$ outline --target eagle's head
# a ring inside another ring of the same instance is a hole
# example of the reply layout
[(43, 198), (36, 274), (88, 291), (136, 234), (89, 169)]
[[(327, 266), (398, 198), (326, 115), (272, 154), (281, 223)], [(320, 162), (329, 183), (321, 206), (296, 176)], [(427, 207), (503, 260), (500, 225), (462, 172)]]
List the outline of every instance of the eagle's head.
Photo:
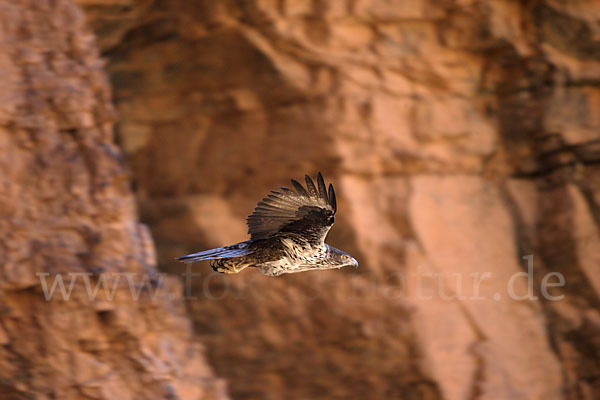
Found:
[(358, 268), (358, 261), (351, 256), (347, 253), (343, 251), (333, 247), (326, 244), (327, 248), (327, 261), (331, 268), (340, 268), (344, 267), (351, 266)]

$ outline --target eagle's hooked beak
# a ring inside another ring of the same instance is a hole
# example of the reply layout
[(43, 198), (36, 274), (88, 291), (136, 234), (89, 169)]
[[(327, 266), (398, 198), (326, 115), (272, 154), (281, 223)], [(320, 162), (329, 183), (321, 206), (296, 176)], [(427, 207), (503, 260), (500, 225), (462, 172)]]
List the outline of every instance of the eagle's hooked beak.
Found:
[(358, 267), (358, 261), (352, 257), (350, 257), (350, 258), (346, 264), (337, 267), (338, 270), (342, 268), (342, 267), (351, 266), (355, 267), (356, 270)]

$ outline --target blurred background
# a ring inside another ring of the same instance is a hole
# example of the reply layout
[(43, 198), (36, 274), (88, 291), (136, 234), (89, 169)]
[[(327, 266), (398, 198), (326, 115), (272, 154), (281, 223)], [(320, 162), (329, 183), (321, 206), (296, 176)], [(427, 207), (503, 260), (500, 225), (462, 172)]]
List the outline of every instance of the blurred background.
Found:
[[(0, 398), (188, 399), (599, 399), (600, 393), (600, 4), (591, 0), (218, 0), (0, 0)], [(251, 269), (232, 276), (215, 275), (205, 262), (188, 269), (172, 260), (187, 253), (247, 240), (245, 218), (268, 191), (320, 170), (336, 188), (339, 214), (326, 242), (353, 254), (361, 268), (266, 277)], [(126, 287), (112, 300), (102, 293), (90, 302), (83, 285), (75, 285), (71, 299), (44, 300), (38, 273), (72, 274), (167, 273), (157, 299), (146, 295), (134, 300)]]

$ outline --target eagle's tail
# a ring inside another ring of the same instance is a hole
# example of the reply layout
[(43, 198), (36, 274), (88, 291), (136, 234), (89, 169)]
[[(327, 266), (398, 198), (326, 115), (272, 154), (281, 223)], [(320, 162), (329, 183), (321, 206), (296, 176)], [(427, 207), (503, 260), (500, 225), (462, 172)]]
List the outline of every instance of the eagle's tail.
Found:
[(178, 257), (177, 260), (187, 263), (195, 262), (205, 260), (210, 260), (241, 257), (249, 254), (253, 251), (248, 248), (250, 241), (247, 241), (232, 245), (208, 250), (196, 253), (189, 254), (181, 257)]

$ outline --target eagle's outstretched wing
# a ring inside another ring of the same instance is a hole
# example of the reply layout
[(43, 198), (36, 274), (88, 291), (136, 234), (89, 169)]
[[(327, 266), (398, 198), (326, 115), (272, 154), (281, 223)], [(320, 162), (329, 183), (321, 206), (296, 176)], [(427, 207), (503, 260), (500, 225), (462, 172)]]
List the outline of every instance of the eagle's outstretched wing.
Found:
[(318, 172), (316, 188), (312, 179), (307, 174), (305, 178), (307, 187), (305, 188), (295, 180), (291, 181), (296, 191), (281, 186), (282, 191), (274, 191), (259, 202), (253, 212), (247, 219), (247, 223), (252, 240), (256, 240), (292, 234), (298, 235), (315, 244), (323, 244), (326, 235), (333, 224), (336, 211), (336, 199), (333, 187), (330, 183), (328, 192), (327, 190), (322, 175)]

